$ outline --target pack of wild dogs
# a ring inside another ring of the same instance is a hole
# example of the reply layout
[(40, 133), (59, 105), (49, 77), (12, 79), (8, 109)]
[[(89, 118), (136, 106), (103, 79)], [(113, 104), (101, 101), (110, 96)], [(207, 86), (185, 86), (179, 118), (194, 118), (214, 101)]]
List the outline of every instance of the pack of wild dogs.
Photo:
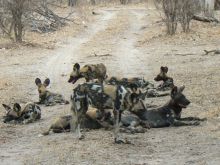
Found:
[[(49, 77), (42, 82), (39, 78), (35, 78), (35, 83), (38, 89), (39, 95), (39, 101), (37, 102), (28, 103), (22, 107), (20, 104), (16, 103), (12, 106), (2, 104), (6, 111), (6, 114), (3, 118), (3, 123), (25, 124), (34, 122), (41, 119), (41, 107), (38, 105), (52, 106), (59, 104), (63, 104), (63, 105), (71, 103), (71, 114), (59, 117), (56, 121), (49, 126), (48, 130), (42, 133), (42, 135), (47, 135), (51, 132), (57, 133), (68, 132), (72, 131), (76, 133), (78, 138), (81, 139), (85, 138), (85, 130), (104, 128), (114, 130), (114, 143), (127, 143), (128, 141), (120, 137), (120, 132), (133, 133), (141, 133), (150, 128), (154, 128), (174, 126), (191, 126), (199, 125), (201, 121), (206, 120), (194, 117), (181, 118), (182, 109), (187, 108), (190, 102), (183, 93), (185, 86), (178, 87), (174, 85), (174, 79), (168, 76), (168, 67), (160, 67), (160, 73), (153, 79), (156, 81), (162, 81), (160, 85), (156, 86), (148, 81), (141, 77), (127, 78), (111, 77), (107, 76), (107, 70), (105, 65), (103, 64), (86, 65), (82, 67), (77, 63), (73, 65), (73, 69), (70, 75), (68, 82), (74, 84), (80, 79), (83, 78), (87, 81), (77, 85), (73, 90), (69, 101), (65, 100), (63, 95), (51, 92), (47, 88), (50, 83)], [(155, 97), (160, 97), (167, 96), (170, 95), (168, 102), (161, 107), (146, 104), (144, 99)]]

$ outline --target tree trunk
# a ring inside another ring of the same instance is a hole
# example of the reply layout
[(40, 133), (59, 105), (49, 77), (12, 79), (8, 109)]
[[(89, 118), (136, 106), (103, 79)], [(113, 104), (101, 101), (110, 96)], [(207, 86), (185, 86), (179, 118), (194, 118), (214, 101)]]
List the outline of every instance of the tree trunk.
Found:
[(68, 6), (76, 6), (77, 2), (77, 0), (68, 0)]

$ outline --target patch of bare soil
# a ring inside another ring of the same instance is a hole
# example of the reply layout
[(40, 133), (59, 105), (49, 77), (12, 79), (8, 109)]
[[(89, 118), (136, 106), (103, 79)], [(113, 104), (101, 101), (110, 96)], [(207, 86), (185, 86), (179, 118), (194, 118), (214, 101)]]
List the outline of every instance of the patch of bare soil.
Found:
[[(180, 33), (173, 37), (166, 36), (158, 13), (153, 7), (145, 5), (131, 5), (127, 6), (105, 7), (94, 9), (98, 14), (92, 16), (92, 23), (87, 23), (86, 28), (77, 27), (73, 35), (67, 35), (67, 38), (61, 39), (54, 46), (54, 50), (37, 47), (21, 47), (14, 49), (0, 50), (0, 66), (1, 70), (0, 77), (0, 103), (38, 101), (38, 94), (34, 81), (36, 77), (44, 78), (48, 77), (52, 80), (49, 90), (62, 93), (68, 100), (74, 86), (67, 83), (68, 76), (72, 69), (72, 65), (77, 62), (83, 65), (89, 63), (104, 63), (107, 67), (109, 76), (118, 75), (126, 77), (143, 76), (148, 80), (153, 81), (154, 76), (158, 73), (160, 66), (169, 66), (169, 75), (173, 77), (176, 84), (186, 86), (184, 93), (193, 103), (183, 112), (183, 116), (190, 116), (207, 117), (208, 119), (199, 126), (193, 127), (188, 127), (152, 129), (143, 134), (122, 134), (134, 144), (119, 145), (113, 144), (113, 132), (104, 130), (93, 130), (86, 133), (86, 138), (80, 142), (73, 133), (53, 134), (38, 138), (38, 134), (47, 129), (49, 125), (56, 117), (69, 113), (71, 105), (60, 105), (52, 107), (42, 107), (42, 119), (38, 122), (26, 125), (11, 125), (0, 123), (0, 156), (1, 164), (56, 164), (162, 164), (220, 164), (220, 108), (220, 90), (219, 86), (220, 78), (219, 68), (220, 64), (220, 56), (212, 54), (204, 55), (203, 49), (217, 49), (220, 41), (217, 35), (220, 31), (219, 26), (205, 24), (193, 22), (192, 27), (193, 31), (187, 35)], [(168, 101), (169, 97), (149, 99), (145, 102), (157, 105), (162, 105)], [(56, 39), (63, 36), (63, 31), (57, 33)], [(4, 114), (3, 108), (0, 108), (0, 117)], [(101, 55), (110, 54), (107, 56)]]

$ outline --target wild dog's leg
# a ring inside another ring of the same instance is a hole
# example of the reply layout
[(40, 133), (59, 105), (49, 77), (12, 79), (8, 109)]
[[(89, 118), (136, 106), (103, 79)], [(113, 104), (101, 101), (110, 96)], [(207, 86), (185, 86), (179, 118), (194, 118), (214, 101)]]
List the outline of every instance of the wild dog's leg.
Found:
[(118, 136), (119, 132), (119, 112), (120, 114), (119, 110), (115, 109), (114, 108), (113, 114), (114, 112), (115, 127), (114, 133), (114, 137), (115, 143), (121, 143), (122, 142), (119, 138), (119, 134)]
[(70, 128), (71, 132), (76, 132), (78, 137), (80, 140), (84, 138), (84, 135), (81, 134), (80, 125), (81, 119), (83, 114), (80, 114), (84, 112), (79, 112), (78, 113), (77, 108), (73, 108), (73, 110), (71, 107), (71, 111), (73, 112), (72, 118), (72, 122), (70, 124)]
[(194, 121), (188, 122), (190, 121), (186, 122), (187, 121), (183, 122), (185, 121), (180, 121), (175, 119), (172, 124), (174, 126), (196, 126), (200, 124), (200, 122), (198, 121)]
[(185, 118), (181, 118), (177, 120), (182, 121), (205, 121), (208, 119), (206, 118), (191, 117), (187, 117)]
[(76, 132), (76, 129), (78, 125), (78, 117), (76, 112), (74, 108), (73, 110), (71, 107), (72, 117), (72, 119), (70, 123), (70, 128), (71, 132)]

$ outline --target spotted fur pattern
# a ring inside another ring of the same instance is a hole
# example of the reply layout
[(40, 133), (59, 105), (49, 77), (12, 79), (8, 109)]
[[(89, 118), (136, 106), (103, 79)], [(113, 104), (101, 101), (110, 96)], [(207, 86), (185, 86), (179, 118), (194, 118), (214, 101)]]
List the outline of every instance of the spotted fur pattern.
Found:
[(107, 79), (106, 78), (106, 83), (112, 85), (122, 85), (127, 88), (132, 88), (136, 86), (138, 88), (153, 88), (154, 85), (151, 83), (147, 81), (143, 78), (138, 77), (130, 78), (123, 78), (115, 77), (111, 77)]
[(143, 95), (142, 99), (147, 98), (157, 97), (161, 97), (169, 95), (169, 93), (166, 93), (158, 91), (154, 86), (155, 85), (147, 81), (143, 78), (122, 78), (112, 77), (105, 80), (107, 84), (114, 85), (123, 85), (125, 87), (130, 89), (135, 92), (136, 91), (139, 89), (142, 91)]
[(80, 137), (82, 136), (80, 130), (80, 122), (85, 116), (86, 111), (88, 110), (88, 106), (91, 105), (101, 110), (107, 108), (111, 107), (110, 108), (114, 109), (115, 129), (115, 142), (120, 142), (118, 133), (119, 131), (119, 123), (121, 119), (121, 114), (124, 110), (128, 110), (132, 111), (133, 106), (139, 101), (139, 95), (136, 93), (132, 93), (122, 86), (102, 85), (94, 83), (85, 83), (77, 86), (73, 91), (71, 98), (72, 105), (71, 110), (73, 114), (73, 129), (78, 131), (78, 136)]
[(35, 121), (40, 119), (41, 117), (41, 110), (39, 106), (34, 103), (28, 103), (24, 106), (23, 110), (20, 105), (21, 104), (15, 103), (12, 109), (10, 106), (3, 104), (4, 109), (5, 107), (6, 112), (6, 116), (4, 116), (4, 123), (20, 123), (24, 124), (31, 123)]
[(47, 106), (51, 106), (57, 104), (57, 103), (62, 104), (69, 104), (69, 101), (65, 100), (63, 96), (61, 94), (53, 93), (49, 91), (46, 89), (49, 85), (50, 83), (50, 79), (46, 78), (43, 84), (39, 78), (37, 78), (36, 77), (35, 82), (38, 88), (39, 96), (39, 100), (38, 104), (43, 104)]
[(77, 80), (81, 78), (85, 78), (86, 80), (86, 82), (93, 81), (94, 79), (98, 79), (98, 81), (102, 83), (106, 77), (106, 69), (105, 65), (101, 63), (99, 64), (92, 64), (86, 65), (81, 68), (80, 67), (80, 66), (77, 62), (73, 67), (73, 71), (71, 72), (70, 77), (68, 81), (70, 83), (74, 84)]

